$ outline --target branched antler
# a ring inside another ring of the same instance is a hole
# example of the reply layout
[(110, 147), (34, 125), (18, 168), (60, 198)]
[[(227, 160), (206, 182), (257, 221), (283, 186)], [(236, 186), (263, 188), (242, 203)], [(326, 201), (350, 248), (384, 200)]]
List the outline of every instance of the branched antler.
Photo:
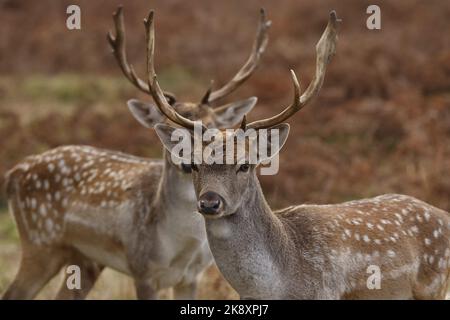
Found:
[[(110, 45), (113, 53), (123, 73), (130, 82), (134, 85), (140, 90), (148, 94), (151, 94), (151, 91), (147, 83), (139, 78), (136, 74), (133, 66), (128, 63), (125, 49), (126, 45), (125, 29), (123, 15), (123, 9), (120, 5), (117, 10), (113, 15), (114, 24), (115, 24), (116, 35), (114, 36), (112, 32), (108, 32), (107, 38)], [(163, 92), (164, 96), (168, 99), (170, 104), (173, 104), (176, 100), (175, 95), (169, 92)]]
[(211, 92), (211, 88), (208, 90), (209, 94), (205, 95), (207, 103), (210, 104), (224, 97), (232, 92), (248, 79), (255, 70), (266, 47), (268, 42), (268, 30), (272, 22), (267, 19), (265, 11), (262, 7), (260, 10), (260, 18), (256, 36), (251, 53), (247, 61), (232, 79), (222, 87), (219, 89)]
[[(193, 130), (196, 122), (184, 117), (175, 111), (167, 101), (163, 91), (161, 89), (158, 82), (154, 67), (154, 51), (155, 43), (154, 20), (154, 12), (150, 11), (149, 15), (144, 21), (146, 31), (147, 47), (147, 62), (148, 84), (149, 89), (154, 99), (156, 104), (159, 109), (168, 119), (177, 124), (185, 128)], [(207, 129), (203, 125), (203, 130)]]
[(247, 129), (251, 128), (255, 129), (270, 128), (285, 121), (292, 116), (310, 102), (318, 93), (323, 83), (326, 71), (326, 67), (335, 53), (337, 38), (337, 19), (336, 12), (332, 11), (330, 14), (327, 26), (319, 41), (316, 46), (316, 72), (313, 79), (304, 93), (300, 96), (300, 86), (296, 76), (293, 70), (291, 70), (291, 75), (294, 88), (294, 100), (292, 104), (286, 108), (280, 113), (270, 118), (259, 120), (246, 125)]

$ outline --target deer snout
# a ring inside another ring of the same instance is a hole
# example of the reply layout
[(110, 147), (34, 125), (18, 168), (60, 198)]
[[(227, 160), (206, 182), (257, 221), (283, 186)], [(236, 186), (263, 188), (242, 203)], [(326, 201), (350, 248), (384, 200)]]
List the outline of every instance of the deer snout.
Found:
[(197, 205), (198, 209), (201, 214), (210, 215), (217, 215), (221, 210), (223, 206), (223, 201), (221, 196), (214, 192), (208, 192), (205, 193), (200, 196)]

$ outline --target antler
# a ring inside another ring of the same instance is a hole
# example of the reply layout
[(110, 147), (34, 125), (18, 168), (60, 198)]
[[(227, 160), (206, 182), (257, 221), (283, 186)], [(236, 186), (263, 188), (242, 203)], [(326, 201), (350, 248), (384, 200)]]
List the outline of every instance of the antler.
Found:
[[(154, 67), (154, 49), (155, 45), (154, 24), (154, 11), (150, 11), (149, 15), (144, 21), (146, 31), (147, 47), (147, 64), (148, 82), (148, 86), (157, 106), (162, 113), (170, 120), (175, 123), (185, 128), (193, 130), (194, 129), (195, 121), (193, 121), (180, 115), (180, 114), (175, 111), (167, 101), (163, 91), (161, 89), (158, 82)], [(203, 130), (206, 129), (203, 125)]]
[(296, 76), (293, 70), (290, 70), (294, 88), (294, 100), (292, 104), (286, 108), (280, 113), (270, 118), (259, 120), (246, 125), (245, 128), (259, 129), (272, 127), (285, 121), (292, 116), (306, 105), (317, 95), (323, 83), (327, 66), (331, 59), (335, 53), (337, 38), (337, 17), (335, 11), (330, 11), (329, 20), (325, 30), (316, 46), (316, 72), (313, 79), (304, 93), (300, 96), (300, 87)]
[(272, 21), (268, 21), (266, 15), (265, 11), (262, 7), (260, 10), (260, 18), (256, 36), (251, 53), (247, 61), (233, 78), (220, 89), (211, 92), (211, 87), (205, 96), (201, 101), (209, 104), (229, 94), (240, 86), (245, 81), (248, 79), (256, 68), (263, 52), (264, 52), (268, 42), (268, 30)]
[[(114, 11), (113, 18), (116, 32), (116, 36), (113, 36), (112, 31), (108, 32), (107, 38), (110, 45), (113, 53), (123, 73), (129, 81), (133, 84), (140, 90), (148, 94), (152, 94), (150, 89), (147, 83), (139, 78), (136, 74), (133, 66), (128, 63), (127, 58), (125, 47), (126, 47), (125, 26), (124, 28), (123, 9), (120, 5), (115, 13)], [(172, 105), (176, 100), (175, 95), (169, 92), (163, 92), (163, 94), (169, 101)]]

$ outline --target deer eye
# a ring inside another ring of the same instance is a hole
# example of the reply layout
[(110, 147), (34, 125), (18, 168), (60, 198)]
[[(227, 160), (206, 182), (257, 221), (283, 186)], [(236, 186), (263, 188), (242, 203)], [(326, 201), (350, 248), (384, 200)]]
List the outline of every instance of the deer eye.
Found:
[(249, 168), (250, 168), (249, 164), (243, 164), (239, 167), (238, 172), (248, 172)]
[(192, 171), (192, 166), (190, 164), (186, 164), (182, 163), (181, 166), (182, 171), (185, 173), (191, 173)]
[(192, 170), (198, 172), (198, 168), (196, 164), (193, 163), (190, 165)]

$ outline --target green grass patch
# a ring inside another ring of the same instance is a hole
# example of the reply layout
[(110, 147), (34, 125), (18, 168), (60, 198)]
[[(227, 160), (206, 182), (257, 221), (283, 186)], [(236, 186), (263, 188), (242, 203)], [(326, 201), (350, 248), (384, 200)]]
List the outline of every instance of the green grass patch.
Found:
[(17, 242), (19, 239), (16, 226), (11, 215), (10, 214), (7, 210), (4, 210), (0, 211), (0, 241), (5, 242), (3, 241), (12, 242)]
[[(35, 103), (51, 101), (63, 104), (91, 104), (95, 102), (115, 102), (128, 99), (139, 92), (123, 75), (111, 76), (99, 76), (80, 74), (63, 74), (52, 75), (38, 74), (29, 75), (26, 77), (0, 77), (0, 100), (19, 101), (32, 101)], [(195, 77), (191, 71), (183, 67), (174, 65), (174, 66), (167, 68), (158, 76), (162, 87), (174, 92), (183, 91), (186, 86), (199, 85), (199, 80)]]
[[(5, 212), (7, 212), (8, 208), (6, 199), (4, 199), (0, 197), (0, 215)], [(1, 192), (0, 195), (2, 195)]]
[(199, 79), (195, 77), (191, 71), (184, 67), (176, 65), (167, 68), (158, 76), (158, 80), (163, 88), (167, 88), (167, 90), (172, 92), (176, 94), (177, 92), (184, 91), (186, 87), (192, 88), (194, 86), (199, 85)]
[(125, 95), (130, 88), (127, 85), (125, 80), (120, 78), (109, 78), (66, 74), (50, 77), (46, 76), (35, 76), (26, 78), (22, 85), (22, 90), (23, 98), (35, 100), (44, 100), (51, 99), (63, 103), (71, 104), (86, 103), (92, 103), (99, 100), (106, 101), (116, 100)]

